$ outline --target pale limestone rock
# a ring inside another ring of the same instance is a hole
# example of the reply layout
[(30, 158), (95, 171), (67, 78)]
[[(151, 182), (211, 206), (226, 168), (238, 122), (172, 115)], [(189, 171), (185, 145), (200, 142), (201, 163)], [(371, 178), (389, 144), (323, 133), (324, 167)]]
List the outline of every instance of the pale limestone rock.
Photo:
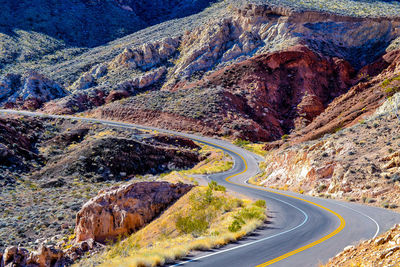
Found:
[(171, 184), (164, 182), (149, 182), (147, 183), (135, 183), (118, 188), (111, 189), (102, 193), (85, 204), (77, 214), (75, 231), (76, 235), (76, 242), (92, 239), (98, 242), (103, 242), (117, 238), (118, 236), (131, 234), (149, 222), (161, 212), (190, 190), (193, 186), (181, 184)]
[(145, 74), (139, 78), (139, 82), (138, 86), (139, 88), (143, 88), (154, 84), (155, 83), (166, 73), (166, 68), (164, 67), (162, 67), (155, 70)]

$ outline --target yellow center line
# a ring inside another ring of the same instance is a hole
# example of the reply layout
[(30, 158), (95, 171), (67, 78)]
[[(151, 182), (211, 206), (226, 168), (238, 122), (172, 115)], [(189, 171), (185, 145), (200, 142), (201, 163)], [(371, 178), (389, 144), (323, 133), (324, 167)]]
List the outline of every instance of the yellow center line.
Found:
[(239, 156), (243, 161), (245, 165), (245, 169), (241, 172), (227, 177), (225, 180), (230, 183), (233, 184), (250, 188), (264, 191), (285, 196), (303, 201), (311, 204), (329, 212), (333, 214), (340, 220), (340, 224), (334, 231), (319, 239), (311, 243), (297, 249), (289, 252), (278, 257), (258, 265), (255, 267), (265, 267), (301, 252), (317, 245), (323, 242), (336, 235), (344, 229), (346, 223), (343, 217), (339, 214), (332, 210), (314, 202), (298, 197), (278, 192), (275, 192), (267, 189), (257, 188), (248, 185), (236, 183), (229, 180), (236, 176), (240, 175), (248, 171), (248, 165), (246, 161), (243, 156), (232, 150), (213, 143), (200, 140), (193, 138), (190, 139), (205, 143), (210, 144), (221, 149), (224, 149)]

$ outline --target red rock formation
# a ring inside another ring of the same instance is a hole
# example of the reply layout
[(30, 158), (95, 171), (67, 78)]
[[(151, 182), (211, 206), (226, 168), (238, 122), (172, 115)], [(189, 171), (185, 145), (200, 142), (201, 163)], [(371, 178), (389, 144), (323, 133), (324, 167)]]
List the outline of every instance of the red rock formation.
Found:
[[(332, 99), (344, 93), (353, 83), (354, 72), (349, 63), (342, 60), (326, 58), (316, 54), (304, 46), (295, 46), (289, 50), (260, 55), (247, 60), (216, 71), (197, 82), (189, 83), (180, 82), (171, 88), (165, 87), (164, 90), (176, 91), (197, 88), (202, 88), (209, 91), (208, 94), (215, 94), (215, 99), (219, 99), (217, 104), (220, 108), (204, 115), (204, 118), (194, 118), (185, 117), (184, 113), (176, 114), (167, 113), (162, 110), (152, 110), (138, 102), (133, 101), (122, 104), (109, 105), (93, 112), (94, 116), (110, 119), (122, 119), (136, 123), (152, 125), (177, 130), (195, 131), (210, 135), (216, 134), (223, 135), (232, 135), (238, 138), (254, 140), (271, 141), (278, 139), (291, 129), (304, 127), (323, 111)], [(189, 101), (196, 101), (195, 97)]]
[(387, 97), (392, 95), (393, 92), (386, 91), (386, 87), (383, 85), (384, 81), (390, 81), (394, 79), (392, 86), (400, 86), (399, 82), (393, 78), (397, 77), (400, 70), (400, 50), (387, 53), (378, 60), (370, 65), (361, 69), (358, 75), (359, 83), (352, 87), (348, 92), (333, 100), (320, 116), (314, 119), (314, 121), (306, 127), (293, 134), (292, 139), (292, 143), (298, 143), (309, 140), (316, 139), (327, 133), (331, 133), (345, 127), (353, 125), (374, 112), (384, 101)]
[(165, 209), (190, 190), (193, 186), (182, 184), (170, 184), (166, 182), (144, 182), (142, 183), (136, 183), (118, 188), (113, 188), (108, 191), (102, 192), (96, 197), (87, 202), (77, 214), (75, 231), (76, 235), (76, 242), (92, 239), (98, 242), (104, 242), (107, 240), (113, 240), (119, 236), (128, 235), (139, 229), (156, 217)]
[(235, 112), (246, 114), (268, 133), (259, 132), (270, 136), (260, 136), (256, 139), (267, 140), (276, 139), (292, 128), (305, 126), (321, 113), (331, 100), (345, 92), (354, 83), (352, 79), (355, 73), (350, 64), (342, 60), (325, 58), (320, 56), (303, 46), (296, 46), (288, 50), (257, 56), (238, 64), (233, 65), (211, 74), (198, 83), (187, 85), (186, 88), (194, 85), (222, 87), (232, 95)]

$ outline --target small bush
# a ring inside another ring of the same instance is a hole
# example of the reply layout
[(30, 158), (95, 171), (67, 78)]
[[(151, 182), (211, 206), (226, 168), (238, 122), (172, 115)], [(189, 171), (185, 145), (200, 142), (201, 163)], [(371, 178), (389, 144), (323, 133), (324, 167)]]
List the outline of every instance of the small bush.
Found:
[(289, 139), (289, 136), (290, 135), (286, 134), (282, 136), (281, 139), (281, 140), (285, 142)]
[(240, 222), (239, 222), (236, 218), (228, 228), (229, 231), (232, 232), (236, 232), (240, 231), (242, 227)]
[(266, 206), (266, 201), (264, 200), (258, 200), (253, 204), (256, 206), (261, 208), (265, 208)]
[(236, 139), (233, 143), (235, 145), (240, 147), (244, 147), (246, 145), (250, 144), (250, 141), (245, 140), (238, 138), (240, 139)]
[(219, 191), (226, 192), (226, 188), (224, 186), (220, 185), (218, 185), (218, 183), (214, 181), (211, 181), (208, 185), (209, 188), (214, 191)]
[(243, 208), (238, 214), (235, 218), (244, 220), (244, 221), (253, 219), (257, 219), (261, 220), (261, 219), (265, 218), (265, 216), (264, 209), (256, 206), (250, 206), (252, 207)]
[(209, 224), (206, 219), (206, 216), (196, 217), (189, 215), (189, 216), (182, 217), (184, 216), (178, 216), (176, 223), (176, 226), (179, 231), (183, 233), (188, 234), (199, 235), (203, 233), (208, 229), (209, 225)]

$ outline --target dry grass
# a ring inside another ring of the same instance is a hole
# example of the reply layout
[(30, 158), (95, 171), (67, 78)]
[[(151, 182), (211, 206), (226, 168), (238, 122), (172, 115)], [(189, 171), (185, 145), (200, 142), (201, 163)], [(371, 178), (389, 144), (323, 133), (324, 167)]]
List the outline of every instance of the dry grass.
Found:
[[(140, 230), (124, 240), (115, 244), (102, 254), (98, 256), (82, 261), (79, 265), (90, 266), (99, 264), (102, 266), (156, 266), (172, 262), (188, 254), (194, 250), (206, 250), (223, 246), (231, 242), (241, 238), (263, 224), (266, 218), (265, 213), (265, 207), (261, 207), (248, 200), (240, 200), (233, 197), (222, 191), (212, 191), (212, 200), (204, 209), (198, 208), (200, 202), (204, 200), (210, 189), (206, 187), (197, 187), (179, 200), (174, 205), (146, 227)], [(208, 215), (209, 228), (200, 235), (193, 233), (184, 233), (178, 229), (176, 222), (178, 217), (188, 214), (192, 215), (205, 211)], [(243, 221), (241, 229), (236, 232), (229, 231), (228, 227), (238, 218)], [(246, 215), (254, 211), (256, 215), (253, 219)]]
[(252, 143), (249, 141), (241, 139), (236, 139), (234, 142), (233, 140), (233, 144), (252, 152), (261, 156), (264, 157), (268, 154), (268, 153), (269, 152), (264, 149), (265, 143)]
[(162, 179), (167, 181), (174, 182), (190, 182), (192, 183), (196, 180), (190, 175), (195, 175), (202, 174), (200, 175), (209, 174), (224, 172), (230, 170), (233, 166), (233, 161), (231, 157), (223, 152), (223, 151), (204, 144), (197, 144), (201, 146), (200, 153), (205, 159), (197, 164), (196, 166), (189, 170), (175, 171), (160, 176)]

